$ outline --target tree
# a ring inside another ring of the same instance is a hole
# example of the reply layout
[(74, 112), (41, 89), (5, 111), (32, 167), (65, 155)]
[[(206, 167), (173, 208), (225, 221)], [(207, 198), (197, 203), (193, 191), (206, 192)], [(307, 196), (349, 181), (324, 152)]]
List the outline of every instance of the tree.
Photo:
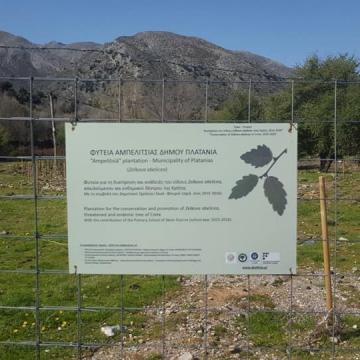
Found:
[[(296, 81), (294, 103), (295, 120), (299, 121), (299, 154), (311, 156), (316, 154), (320, 159), (320, 170), (328, 170), (334, 157), (335, 151), (335, 132), (337, 136), (336, 148), (338, 157), (349, 156), (355, 156), (360, 154), (360, 147), (359, 138), (360, 134), (359, 124), (352, 120), (360, 120), (360, 106), (358, 102), (360, 94), (360, 84), (351, 83), (360, 79), (358, 70), (359, 62), (353, 57), (346, 54), (322, 59), (316, 56), (309, 57), (302, 66), (296, 67), (296, 74), (300, 79)], [(265, 117), (272, 118), (275, 112), (278, 119), (290, 118), (291, 104), (290, 89), (285, 89), (271, 96), (267, 99), (265, 107)], [(335, 129), (335, 115), (338, 123)], [(335, 98), (335, 86), (336, 88), (336, 101)]]
[(0, 154), (3, 154), (7, 152), (8, 150), (8, 146), (10, 141), (9, 137), (10, 137), (8, 129), (2, 124), (0, 124)]
[[(222, 106), (219, 111), (214, 111), (210, 116), (211, 120), (224, 121), (228, 120), (232, 120), (247, 121), (249, 116), (249, 100), (248, 95), (243, 91), (237, 91), (230, 99), (226, 100)], [(263, 115), (263, 108), (259, 98), (255, 94), (251, 98), (251, 116), (250, 120), (254, 121), (262, 119)]]

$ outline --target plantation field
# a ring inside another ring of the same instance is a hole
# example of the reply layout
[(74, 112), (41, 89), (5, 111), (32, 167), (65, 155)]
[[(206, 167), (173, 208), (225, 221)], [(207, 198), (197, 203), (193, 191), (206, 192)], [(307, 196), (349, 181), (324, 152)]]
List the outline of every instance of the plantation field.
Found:
[[(142, 309), (160, 308), (183, 294), (183, 283), (175, 276), (82, 276), (68, 275), (67, 253), (66, 196), (63, 169), (55, 174), (50, 163), (39, 164), (38, 191), (40, 196), (38, 200), (39, 264), (36, 263), (36, 243), (33, 236), (35, 214), (34, 203), (32, 198), (31, 164), (24, 162), (6, 162), (0, 164), (0, 286), (0, 342), (15, 341), (30, 342), (36, 339), (35, 305), (37, 276), (34, 271), (38, 266), (40, 270), (38, 304), (41, 309), (39, 322), (41, 341), (46, 343), (59, 342), (73, 343), (79, 340), (84, 344), (94, 343), (111, 345), (122, 343), (127, 348), (158, 340), (161, 336), (161, 323), (163, 314), (152, 316)], [(337, 345), (343, 359), (354, 359), (354, 353), (347, 350), (352, 347), (360, 348), (360, 289), (358, 285), (360, 276), (360, 168), (352, 166), (338, 173), (336, 187), (333, 174), (321, 174), (326, 177), (328, 201), (328, 218), (331, 252), (331, 264), (337, 276), (337, 289), (341, 294), (340, 302), (349, 312), (343, 319), (343, 341)], [(318, 170), (311, 169), (298, 171), (298, 273), (307, 275), (322, 272), (322, 255), (321, 228), (319, 211)], [(254, 295), (243, 295), (255, 310), (248, 319), (245, 315), (233, 316), (231, 326), (246, 337), (248, 320), (252, 325), (249, 336), (253, 347), (286, 347), (288, 340), (288, 314), (258, 311), (278, 308), (268, 293), (261, 293), (259, 285)], [(30, 346), (16, 347), (2, 343), (0, 350), (0, 359), (35, 359), (34, 348)], [(319, 320), (319, 316), (307, 314), (295, 321), (293, 329), (294, 345), (302, 334), (312, 332)], [(41, 359), (69, 359), (77, 356), (78, 348), (69, 346), (63, 349), (45, 345), (41, 350)], [(124, 331), (124, 338), (119, 334), (109, 338), (101, 333), (100, 327), (106, 324), (122, 324)], [(167, 331), (176, 333), (178, 324), (185, 319), (168, 314), (165, 318)], [(232, 336), (226, 326), (214, 324), (214, 338), (221, 339)], [(328, 353), (311, 354), (300, 350), (292, 356), (299, 359), (328, 358)], [(332, 344), (327, 336), (320, 336), (316, 346), (331, 349)], [(275, 292), (286, 282), (282, 277), (274, 277), (272, 285)], [(154, 351), (146, 358), (157, 359), (159, 351)], [(84, 354), (90, 356), (91, 351), (82, 350)], [(182, 311), (189, 310), (185, 305)], [(123, 313), (120, 308), (127, 308)]]

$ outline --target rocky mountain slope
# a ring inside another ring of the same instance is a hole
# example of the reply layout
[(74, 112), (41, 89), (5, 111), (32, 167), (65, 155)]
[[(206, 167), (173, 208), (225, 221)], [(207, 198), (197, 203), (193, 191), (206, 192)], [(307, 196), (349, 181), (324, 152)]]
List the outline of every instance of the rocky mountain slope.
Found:
[[(90, 77), (126, 77), (142, 79), (166, 78), (171, 79), (235, 81), (251, 79), (258, 80), (275, 80), (292, 76), (292, 69), (264, 57), (247, 52), (227, 50), (199, 38), (184, 36), (166, 32), (147, 32), (139, 33), (133, 36), (122, 36), (109, 43), (104, 44), (88, 43), (81, 43), (65, 44), (54, 42), (42, 45), (34, 44), (23, 38), (4, 32), (0, 32), (0, 44), (18, 48), (0, 48), (0, 76), (72, 76), (76, 75)], [(85, 52), (75, 51), (80, 49), (94, 50)]]
[[(102, 45), (94, 43), (75, 43), (66, 45), (61, 43), (53, 42), (43, 45), (34, 44), (24, 38), (13, 35), (9, 33), (0, 31), (0, 45), (9, 46), (10, 48), (0, 48), (0, 76), (45, 76), (52, 75), (56, 76), (60, 74), (72, 74), (76, 63), (87, 53), (72, 51), (79, 49), (92, 49), (90, 50), (100, 49)], [(61, 50), (49, 50), (54, 47)]]
[[(20, 76), (51, 77), (60, 78), (77, 76), (81, 79), (98, 79), (119, 78), (126, 79), (120, 91), (118, 82), (96, 81), (79, 81), (78, 106), (78, 115), (82, 118), (93, 118), (110, 119), (117, 118), (151, 120), (157, 119), (178, 120), (199, 120), (204, 118), (207, 110), (216, 111), (226, 99), (241, 91), (248, 92), (248, 80), (258, 81), (281, 80), (292, 76), (292, 69), (264, 57), (247, 52), (227, 50), (202, 39), (165, 32), (145, 32), (130, 36), (122, 36), (107, 44), (85, 43), (62, 44), (56, 41), (41, 45), (32, 43), (26, 39), (4, 32), (0, 32), (0, 76)], [(34, 90), (39, 92), (37, 108), (38, 114), (49, 116), (48, 96), (50, 92), (55, 99), (55, 113), (59, 116), (72, 114), (74, 110), (74, 81), (39, 81), (34, 84)], [(265, 95), (279, 89), (283, 85), (273, 82), (269, 82), (263, 85), (258, 83), (253, 86), (253, 91)], [(22, 104), (27, 102), (27, 86), (11, 80), (11, 86), (17, 93), (16, 98)], [(208, 89), (207, 106), (205, 111), (205, 81), (212, 82)], [(163, 99), (161, 79), (167, 80)], [(15, 100), (6, 98), (2, 102), (10, 103)], [(121, 101), (117, 98), (121, 92)], [(182, 79), (183, 83), (175, 82)], [(7, 96), (12, 96), (8, 90)], [(150, 79), (156, 82), (145, 81)]]

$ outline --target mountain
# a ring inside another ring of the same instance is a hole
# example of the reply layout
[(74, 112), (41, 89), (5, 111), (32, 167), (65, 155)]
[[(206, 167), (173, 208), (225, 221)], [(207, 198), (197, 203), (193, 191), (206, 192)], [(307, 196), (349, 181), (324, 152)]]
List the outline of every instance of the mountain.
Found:
[[(0, 48), (0, 76), (63, 76), (106, 77), (118, 77), (144, 79), (158, 79), (165, 78), (170, 79), (227, 81), (258, 80), (274, 80), (286, 78), (292, 76), (292, 69), (269, 59), (249, 52), (228, 50), (199, 38), (184, 36), (167, 32), (144, 32), (129, 36), (122, 36), (109, 43), (101, 44), (87, 42), (68, 44), (53, 42), (41, 45), (32, 43), (25, 39), (6, 32), (0, 32), (0, 45), (5, 45), (16, 48)], [(81, 52), (80, 49), (93, 50)]]
[[(0, 45), (8, 46), (11, 48), (0, 48), (0, 76), (44, 76), (66, 74), (70, 75), (74, 73), (74, 64), (84, 57), (84, 53), (77, 51), (72, 51), (79, 49), (89, 49), (94, 50), (102, 48), (102, 45), (94, 43), (82, 43), (64, 44), (53, 42), (43, 45), (35, 44), (25, 39), (6, 32), (0, 31)], [(55, 47), (61, 50), (50, 50)]]
[[(77, 115), (82, 118), (112, 119), (116, 118), (143, 119), (201, 120), (205, 117), (205, 111), (217, 111), (227, 99), (241, 91), (247, 96), (249, 79), (255, 82), (252, 88), (254, 92), (264, 95), (284, 87), (275, 81), (291, 77), (294, 70), (272, 60), (249, 52), (228, 50), (199, 38), (179, 35), (167, 32), (144, 32), (129, 36), (122, 36), (109, 43), (101, 44), (86, 42), (67, 44), (52, 42), (45, 44), (35, 44), (25, 39), (6, 32), (0, 32), (0, 76), (30, 76), (62, 78), (79, 76), (77, 99)], [(74, 108), (74, 81), (39, 81), (34, 84), (34, 96), (33, 101), (38, 115), (49, 116), (49, 105), (48, 100), (50, 93), (55, 100), (55, 113), (59, 116), (73, 116)], [(0, 84), (0, 94), (3, 88), (6, 96), (14, 98), (23, 105), (28, 101), (28, 86), (21, 82), (12, 81), (11, 84)], [(123, 83), (103, 81), (88, 81), (80, 79), (120, 79), (128, 79)], [(209, 87), (205, 88), (205, 81), (211, 81)], [(11, 108), (12, 99), (5, 98)], [(162, 88), (161, 79), (167, 80)]]

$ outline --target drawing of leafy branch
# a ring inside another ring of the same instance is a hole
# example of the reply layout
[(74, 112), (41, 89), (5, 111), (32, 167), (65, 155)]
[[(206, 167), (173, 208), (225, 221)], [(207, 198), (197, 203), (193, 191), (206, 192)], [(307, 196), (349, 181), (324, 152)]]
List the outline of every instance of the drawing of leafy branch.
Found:
[(287, 202), (287, 194), (281, 181), (276, 177), (268, 175), (270, 171), (277, 162), (287, 151), (285, 148), (277, 157), (273, 156), (272, 150), (265, 145), (258, 145), (257, 147), (247, 152), (240, 156), (242, 160), (256, 168), (267, 166), (272, 160), (272, 162), (268, 169), (261, 175), (250, 174), (245, 176), (236, 182), (236, 186), (232, 190), (229, 199), (239, 199), (248, 195), (256, 186), (261, 179), (265, 179), (263, 187), (265, 195), (272, 206), (273, 210), (281, 216), (284, 212)]

